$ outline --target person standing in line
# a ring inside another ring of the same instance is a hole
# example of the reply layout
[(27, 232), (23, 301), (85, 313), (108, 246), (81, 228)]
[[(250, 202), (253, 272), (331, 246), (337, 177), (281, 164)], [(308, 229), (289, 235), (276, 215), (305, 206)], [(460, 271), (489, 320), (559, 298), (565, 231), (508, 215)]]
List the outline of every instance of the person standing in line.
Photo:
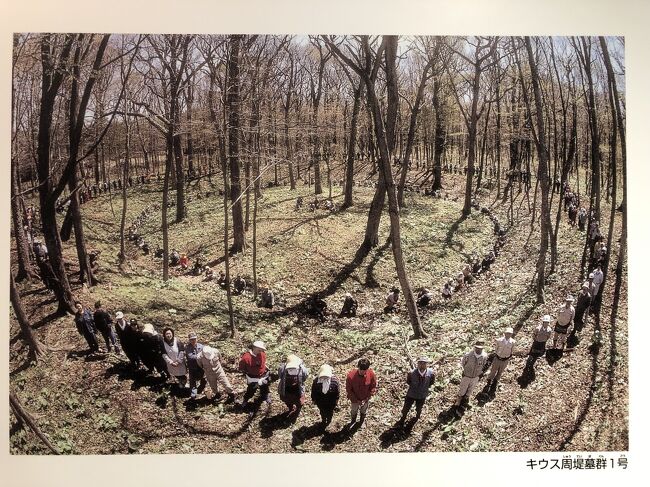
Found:
[(567, 295), (565, 302), (565, 306), (559, 308), (557, 312), (557, 318), (556, 325), (554, 330), (555, 332), (553, 340), (553, 348), (564, 350), (566, 343), (569, 328), (573, 322), (575, 314), (575, 310), (572, 304), (575, 300), (571, 295)]
[(189, 381), (191, 392), (191, 398), (195, 399), (197, 395), (203, 391), (206, 385), (206, 380), (204, 370), (198, 365), (197, 357), (203, 348), (203, 344), (199, 343), (197, 334), (194, 332), (190, 332), (188, 338), (188, 343), (185, 348), (187, 365), (189, 376)]
[(408, 388), (398, 425), (403, 425), (410, 410), (415, 402), (416, 411), (415, 422), (420, 418), (424, 403), (430, 389), (435, 379), (433, 369), (428, 367), (430, 360), (421, 356), (417, 361), (417, 366), (407, 374), (406, 381)]
[(484, 342), (479, 340), (475, 342), (474, 349), (466, 353), (462, 358), (460, 364), (463, 369), (463, 373), (459, 388), (458, 396), (455, 405), (458, 409), (462, 404), (469, 405), (469, 399), (473, 390), (478, 382), (488, 358), (487, 354), (484, 351)]
[(360, 411), (360, 424), (364, 423), (368, 410), (371, 397), (377, 392), (377, 381), (375, 373), (370, 367), (370, 360), (363, 358), (358, 361), (357, 368), (349, 371), (346, 377), (346, 390), (347, 396), (351, 403), (351, 407), (349, 429), (357, 422), (357, 416)]
[(321, 428), (323, 432), (331, 422), (337, 404), (340, 396), (340, 383), (338, 379), (333, 373), (332, 367), (327, 364), (323, 364), (319, 370), (318, 375), (313, 382), (311, 392), (311, 399), (318, 409), (321, 417)]
[(551, 319), (550, 315), (544, 315), (541, 322), (533, 331), (533, 343), (530, 351), (530, 355), (541, 356), (545, 353), (547, 340), (551, 337), (553, 330), (550, 325)]
[(219, 386), (223, 387), (227, 394), (227, 398), (226, 403), (233, 403), (235, 398), (234, 390), (221, 364), (219, 351), (215, 348), (211, 347), (207, 345), (203, 345), (197, 356), (197, 364), (204, 372), (211, 389), (211, 395), (216, 398), (219, 394)]
[(249, 350), (242, 355), (239, 364), (239, 370), (244, 374), (247, 384), (247, 388), (242, 401), (241, 406), (246, 407), (249, 401), (254, 395), (256, 390), (260, 389), (260, 401), (264, 401), (270, 404), (271, 400), (269, 394), (269, 379), (270, 377), (269, 370), (266, 364), (266, 347), (263, 341), (254, 341)]
[(585, 284), (583, 284), (580, 292), (578, 293), (577, 298), (575, 309), (574, 328), (575, 332), (580, 332), (584, 326), (584, 317), (587, 310), (592, 302), (592, 297), (589, 291), (589, 286), (586, 282)]
[(280, 398), (286, 405), (288, 409), (287, 417), (295, 421), (299, 415), (304, 404), (305, 390), (305, 382), (309, 374), (309, 370), (298, 356), (291, 354), (286, 357), (286, 362), (279, 367), (278, 372), (279, 379), (278, 386), (278, 393)]
[(99, 330), (105, 342), (107, 351), (111, 352), (112, 348), (117, 354), (122, 353), (119, 344), (118, 346), (112, 319), (109, 313), (104, 310), (101, 305), (101, 301), (97, 301), (95, 304), (95, 311), (93, 317), (96, 328)]
[(172, 376), (176, 378), (181, 387), (186, 388), (190, 386), (187, 383), (187, 370), (185, 362), (185, 347), (183, 343), (175, 337), (174, 330), (167, 326), (163, 331), (163, 339), (161, 351), (163, 359), (167, 365), (168, 373)]
[(92, 314), (89, 309), (84, 309), (80, 301), (75, 303), (76, 311), (74, 321), (78, 332), (84, 337), (88, 344), (90, 353), (94, 353), (99, 351), (99, 346), (96, 337), (96, 329)]
[(514, 350), (515, 340), (512, 338), (514, 331), (512, 327), (507, 327), (502, 337), (496, 340), (494, 350), (495, 356), (491, 366), (487, 384), (489, 388), (490, 393), (495, 393), (497, 388), (498, 382), (506, 369)]

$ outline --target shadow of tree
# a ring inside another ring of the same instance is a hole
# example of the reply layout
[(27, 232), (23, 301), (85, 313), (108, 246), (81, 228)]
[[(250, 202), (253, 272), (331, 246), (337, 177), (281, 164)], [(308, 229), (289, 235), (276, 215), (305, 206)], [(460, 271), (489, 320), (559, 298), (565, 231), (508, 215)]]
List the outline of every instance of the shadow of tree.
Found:
[[(568, 447), (575, 436), (580, 431), (582, 424), (590, 410), (597, 387), (598, 358), (600, 354), (601, 344), (598, 339), (589, 347), (589, 351), (592, 356), (590, 373), (591, 377), (589, 391), (584, 405), (580, 413), (577, 418), (573, 427), (559, 445), (558, 450), (563, 451)], [(595, 336), (600, 337), (601, 327), (599, 314), (594, 316), (594, 332)]]
[(380, 284), (375, 277), (374, 272), (376, 266), (381, 258), (385, 255), (386, 251), (391, 244), (390, 236), (382, 246), (375, 249), (374, 254), (372, 258), (368, 264), (366, 271), (366, 278), (365, 283), (366, 287), (372, 288), (376, 288), (380, 287)]

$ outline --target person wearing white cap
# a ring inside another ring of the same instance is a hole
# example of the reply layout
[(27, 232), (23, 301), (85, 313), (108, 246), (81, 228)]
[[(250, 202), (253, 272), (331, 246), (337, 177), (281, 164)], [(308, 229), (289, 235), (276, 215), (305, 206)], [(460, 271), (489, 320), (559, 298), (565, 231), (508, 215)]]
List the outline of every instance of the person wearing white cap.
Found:
[(350, 293), (346, 293), (344, 299), (343, 306), (339, 316), (342, 317), (355, 317), (358, 305), (357, 301), (353, 297)]
[(278, 368), (278, 375), (279, 379), (278, 386), (278, 395), (288, 408), (287, 416), (295, 421), (299, 414), (304, 403), (305, 389), (305, 382), (309, 374), (309, 370), (298, 356), (291, 354), (286, 357), (286, 362)]
[(575, 314), (575, 309), (573, 306), (574, 299), (570, 294), (565, 299), (565, 305), (559, 308), (557, 312), (557, 318), (556, 325), (554, 330), (555, 332), (553, 340), (553, 348), (558, 349), (564, 349), (565, 347), (569, 327), (572, 325)]
[(460, 407), (463, 402), (468, 403), (470, 395), (478, 382), (488, 358), (487, 354), (484, 351), (484, 342), (479, 340), (475, 342), (474, 349), (466, 353), (462, 358), (460, 363), (463, 368), (463, 374), (459, 388), (458, 397), (455, 406)]
[(545, 351), (546, 347), (546, 343), (553, 333), (553, 329), (550, 325), (551, 319), (550, 315), (544, 315), (541, 322), (533, 331), (533, 343), (530, 352), (531, 355), (543, 355)]
[(264, 342), (258, 340), (253, 342), (250, 349), (242, 355), (239, 364), (239, 369), (245, 376), (247, 383), (247, 388), (243, 398), (242, 406), (245, 407), (247, 403), (253, 396), (259, 387), (260, 393), (260, 401), (271, 402), (269, 395), (269, 370), (266, 364), (266, 347)]
[(590, 295), (591, 293), (592, 298), (592, 300), (595, 295), (595, 293), (596, 287), (593, 281), (594, 281), (594, 274), (592, 271), (588, 276), (587, 280), (583, 283), (583, 286), (587, 285)]
[(512, 327), (507, 327), (505, 330), (504, 335), (495, 341), (494, 351), (495, 355), (493, 360), (488, 378), (487, 386), (489, 387), (491, 392), (495, 392), (502, 374), (505, 370), (513, 353), (515, 342), (516, 341), (512, 338), (514, 331)]
[(418, 358), (416, 367), (407, 373), (406, 380), (408, 387), (404, 404), (398, 424), (403, 425), (410, 410), (415, 402), (416, 410), (415, 422), (420, 418), (424, 403), (430, 389), (435, 379), (433, 369), (428, 367), (430, 360), (424, 357)]
[(204, 344), (196, 355), (196, 363), (205, 372), (205, 377), (209, 383), (212, 394), (215, 397), (219, 395), (219, 385), (221, 385), (227, 394), (227, 403), (234, 402), (234, 391), (228, 378), (224, 371), (220, 361), (220, 355), (217, 349)]
[(312, 383), (311, 398), (313, 402), (319, 410), (321, 418), (321, 428), (323, 432), (331, 422), (335, 408), (338, 402), (340, 395), (340, 380), (333, 374), (333, 370), (331, 366), (327, 364), (323, 364), (319, 370), (317, 376)]

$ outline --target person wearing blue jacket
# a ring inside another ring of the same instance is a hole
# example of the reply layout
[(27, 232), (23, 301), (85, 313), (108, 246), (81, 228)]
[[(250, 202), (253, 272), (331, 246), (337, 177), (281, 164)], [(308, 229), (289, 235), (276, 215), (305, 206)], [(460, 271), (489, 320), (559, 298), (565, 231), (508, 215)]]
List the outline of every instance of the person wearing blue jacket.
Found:
[(82, 304), (76, 301), (75, 305), (77, 310), (74, 319), (75, 324), (78, 332), (86, 339), (91, 353), (99, 351), (99, 346), (96, 337), (96, 329), (92, 314), (89, 309), (84, 309)]
[(416, 407), (416, 413), (415, 422), (420, 418), (424, 403), (430, 388), (435, 379), (433, 369), (428, 367), (429, 359), (423, 357), (418, 359), (416, 368), (415, 368), (407, 374), (406, 381), (409, 387), (406, 396), (401, 417), (397, 424), (403, 425), (414, 402)]
[(300, 412), (305, 399), (305, 382), (309, 374), (309, 370), (300, 358), (292, 354), (287, 356), (286, 363), (281, 365), (278, 370), (279, 381), (278, 386), (278, 391), (280, 399), (286, 404), (289, 409), (287, 417), (295, 421)]

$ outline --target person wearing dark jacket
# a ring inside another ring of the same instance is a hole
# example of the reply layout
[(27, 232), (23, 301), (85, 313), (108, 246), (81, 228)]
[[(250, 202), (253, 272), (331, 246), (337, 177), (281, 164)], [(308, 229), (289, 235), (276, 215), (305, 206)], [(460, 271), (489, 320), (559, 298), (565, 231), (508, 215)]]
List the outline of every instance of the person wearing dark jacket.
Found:
[(138, 344), (139, 338), (137, 330), (137, 320), (133, 319), (130, 322), (125, 319), (123, 312), (118, 311), (115, 316), (116, 320), (115, 329), (123, 350), (125, 354), (134, 368), (139, 368), (140, 362), (140, 358), (138, 354)]
[(309, 370), (298, 356), (291, 354), (287, 356), (286, 362), (279, 367), (278, 372), (279, 381), (278, 384), (278, 393), (280, 398), (286, 405), (288, 409), (287, 417), (294, 421), (296, 420), (301, 410), (304, 403), (305, 389), (305, 382), (309, 374)]
[(115, 332), (112, 320), (108, 312), (103, 309), (99, 300), (95, 304), (95, 311), (93, 317), (96, 327), (102, 335), (106, 344), (106, 349), (110, 352), (112, 347), (116, 353), (122, 353), (116, 339)]
[[(203, 349), (203, 344), (199, 343), (197, 334), (195, 332), (191, 332), (188, 337), (189, 341), (185, 348), (185, 353), (189, 375), (189, 380), (191, 391), (191, 397), (194, 399), (198, 393), (201, 393), (205, 388), (207, 383), (204, 371), (197, 361), (198, 355)], [(200, 383), (197, 389), (197, 381)]]
[(319, 410), (321, 418), (321, 429), (324, 431), (331, 422), (335, 408), (337, 405), (340, 395), (340, 383), (337, 377), (333, 375), (332, 367), (327, 364), (323, 364), (320, 369), (317, 376), (313, 382), (311, 392), (311, 398), (313, 402)]
[(415, 422), (420, 418), (424, 403), (430, 388), (434, 381), (435, 377), (432, 369), (428, 367), (429, 360), (426, 358), (419, 358), (417, 362), (417, 367), (407, 374), (406, 381), (409, 387), (408, 388), (401, 416), (398, 424), (403, 425), (414, 402), (416, 406), (416, 413)]
[(161, 376), (162, 380), (167, 380), (169, 377), (166, 364), (162, 356), (162, 337), (156, 331), (151, 323), (145, 323), (140, 331), (139, 346), (139, 354), (143, 363), (151, 373), (155, 369)]
[(350, 293), (346, 293), (345, 296), (343, 306), (339, 316), (342, 317), (355, 317), (358, 306), (357, 302)]
[(87, 342), (91, 353), (99, 351), (99, 346), (96, 337), (96, 329), (91, 312), (87, 309), (84, 309), (80, 302), (75, 302), (77, 312), (76, 312), (74, 320), (77, 330), (85, 339)]
[(582, 287), (580, 291), (577, 296), (577, 300), (575, 308), (574, 329), (577, 332), (581, 331), (584, 325), (584, 319), (585, 313), (592, 303), (592, 296), (590, 292), (590, 288), (589, 284), (585, 283)]

